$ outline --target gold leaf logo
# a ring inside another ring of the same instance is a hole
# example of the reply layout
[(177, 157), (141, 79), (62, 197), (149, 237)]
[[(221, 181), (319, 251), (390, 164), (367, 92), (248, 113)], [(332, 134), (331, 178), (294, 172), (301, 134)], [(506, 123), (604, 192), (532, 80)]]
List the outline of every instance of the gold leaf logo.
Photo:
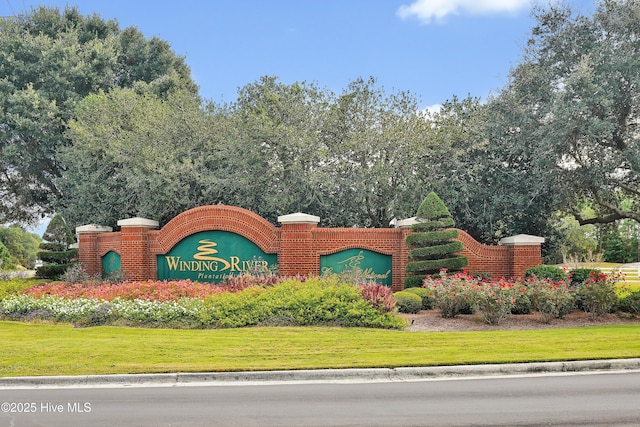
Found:
[(200, 240), (198, 243), (201, 245), (197, 247), (198, 253), (194, 254), (194, 259), (198, 260), (207, 261), (213, 261), (222, 263), (225, 267), (220, 270), (225, 270), (230, 267), (230, 263), (228, 261), (221, 258), (212, 256), (218, 253), (218, 250), (216, 249), (217, 243), (209, 240)]

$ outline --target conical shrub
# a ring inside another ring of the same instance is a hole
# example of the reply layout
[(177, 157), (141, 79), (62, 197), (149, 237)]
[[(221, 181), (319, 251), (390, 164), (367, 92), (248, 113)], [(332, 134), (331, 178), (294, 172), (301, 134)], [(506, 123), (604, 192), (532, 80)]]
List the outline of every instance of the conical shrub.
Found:
[(458, 237), (458, 231), (451, 228), (456, 224), (447, 207), (435, 192), (430, 192), (421, 204), (416, 214), (417, 224), (412, 225), (411, 229), (414, 233), (407, 236), (406, 243), (409, 248), (409, 261), (406, 268), (405, 288), (418, 287), (422, 286), (424, 278), (428, 275), (439, 273), (443, 269), (449, 271), (458, 271), (463, 269), (468, 263), (467, 257), (456, 254), (464, 249), (462, 242), (454, 240)]

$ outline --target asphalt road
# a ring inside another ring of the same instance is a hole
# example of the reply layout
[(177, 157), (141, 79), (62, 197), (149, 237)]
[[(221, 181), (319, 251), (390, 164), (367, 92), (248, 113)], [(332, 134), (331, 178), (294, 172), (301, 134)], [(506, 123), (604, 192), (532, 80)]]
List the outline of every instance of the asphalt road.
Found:
[(123, 427), (146, 426), (463, 426), (640, 426), (640, 370), (626, 372), (557, 374), (475, 378), (437, 379), (406, 382), (358, 382), (283, 384), (266, 383), (259, 385), (244, 383), (210, 385), (204, 384), (149, 386), (121, 386), (0, 389), (0, 427), (51, 426), (119, 426)]

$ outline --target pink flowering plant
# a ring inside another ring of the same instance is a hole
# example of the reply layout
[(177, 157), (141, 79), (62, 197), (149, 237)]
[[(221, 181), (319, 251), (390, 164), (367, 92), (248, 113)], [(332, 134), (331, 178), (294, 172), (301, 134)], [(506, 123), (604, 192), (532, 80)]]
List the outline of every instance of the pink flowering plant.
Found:
[(423, 288), (430, 290), (430, 296), (433, 298), (435, 306), (440, 309), (442, 318), (452, 318), (459, 314), (462, 309), (470, 305), (474, 290), (480, 280), (465, 271), (452, 274), (447, 274), (446, 270), (440, 270), (440, 277), (427, 276), (423, 282)]
[(470, 302), (474, 313), (479, 313), (488, 324), (497, 325), (510, 315), (516, 303), (516, 299), (518, 292), (518, 288), (515, 283), (502, 279), (494, 282), (490, 281), (481, 281), (471, 285)]
[(552, 319), (564, 317), (575, 309), (575, 292), (570, 285), (569, 280), (561, 280), (555, 281), (548, 279), (539, 279), (535, 277), (527, 280), (526, 284), (533, 305), (540, 314), (540, 320), (544, 323), (550, 323)]
[(620, 273), (614, 272), (607, 274), (595, 271), (592, 271), (585, 283), (579, 286), (577, 293), (577, 298), (583, 310), (588, 313), (594, 318), (607, 314), (614, 307), (618, 300), (618, 296), (616, 290), (616, 284), (621, 278)]

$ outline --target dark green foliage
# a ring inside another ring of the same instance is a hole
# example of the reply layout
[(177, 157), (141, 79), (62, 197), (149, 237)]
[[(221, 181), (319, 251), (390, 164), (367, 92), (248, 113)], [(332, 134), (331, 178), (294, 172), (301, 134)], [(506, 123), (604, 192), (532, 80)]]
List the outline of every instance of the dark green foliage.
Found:
[(165, 77), (174, 74), (196, 93), (198, 88), (190, 78), (190, 71), (183, 58), (176, 56), (167, 43), (157, 38), (147, 39), (134, 26), (121, 31), (116, 21), (107, 21), (94, 14), (86, 16), (81, 15), (76, 7), (57, 8), (37, 7), (15, 18), (0, 19), (0, 133), (0, 223), (11, 220), (22, 222), (36, 219), (40, 214), (52, 212), (54, 202), (63, 195), (58, 180), (67, 167), (59, 158), (60, 150), (71, 143), (64, 134), (70, 121), (75, 115), (74, 108), (83, 98), (101, 91), (108, 92), (116, 87), (138, 87), (145, 83), (155, 83), (159, 93), (169, 90)]
[[(431, 221), (435, 221), (447, 218), (451, 218), (451, 215), (446, 206), (435, 192), (430, 192), (421, 204), (418, 209), (416, 216), (421, 219)], [(443, 228), (440, 226), (435, 226), (434, 228)]]
[(4, 244), (0, 241), (0, 269), (6, 269), (9, 267), (9, 263), (11, 256), (10, 252), (9, 251)]
[(433, 221), (426, 221), (422, 222), (412, 225), (412, 231), (416, 232), (429, 231), (436, 229), (441, 228), (453, 227), (455, 225), (455, 221), (451, 218), (442, 218), (444, 219)]
[(28, 232), (19, 225), (14, 224), (8, 227), (0, 227), (0, 242), (4, 244), (8, 250), (11, 256), (8, 263), (3, 264), (5, 269), (13, 269), (17, 266), (20, 265), (28, 269), (33, 269), (36, 261), (38, 248), (41, 241), (40, 237), (33, 233)]
[(637, 315), (640, 314), (640, 291), (635, 291), (620, 299), (618, 303), (618, 307), (620, 311)]
[(407, 313), (416, 314), (421, 310), (423, 302), (421, 297), (413, 293), (404, 291), (394, 293), (394, 297), (396, 301), (396, 306), (399, 312), (403, 313)]
[(407, 245), (411, 246), (420, 247), (438, 245), (449, 242), (459, 236), (458, 230), (451, 229), (450, 230), (428, 231), (419, 232), (415, 234), (408, 235), (406, 239)]
[(45, 264), (45, 265), (38, 267), (36, 271), (35, 277), (39, 279), (56, 279), (60, 277), (66, 270), (69, 266), (69, 264)]
[(433, 271), (439, 271), (444, 268), (448, 271), (459, 271), (468, 264), (467, 258), (463, 256), (458, 257), (419, 261), (415, 261), (407, 264), (406, 270), (408, 273), (427, 274)]
[(444, 256), (447, 256), (453, 253), (461, 251), (464, 249), (462, 242), (458, 241), (436, 246), (429, 246), (420, 248), (416, 248), (411, 250), (409, 255), (409, 259), (438, 259)]
[(577, 287), (585, 283), (593, 273), (595, 274), (599, 274), (602, 272), (598, 269), (584, 268), (579, 268), (573, 269), (569, 272), (569, 277), (571, 281), (571, 286)]
[(524, 292), (519, 292), (516, 297), (515, 304), (512, 308), (511, 313), (517, 315), (528, 314), (531, 312), (532, 304), (531, 300), (528, 295)]
[(464, 249), (462, 242), (453, 240), (459, 236), (458, 230), (447, 228), (456, 225), (447, 208), (435, 192), (430, 192), (419, 207), (416, 218), (418, 223), (411, 226), (413, 233), (407, 236), (406, 243), (410, 247), (408, 256), (409, 260), (405, 270), (408, 274), (405, 280), (405, 288), (418, 286), (427, 274), (436, 274), (443, 269), (450, 271), (459, 271), (468, 264), (467, 257), (454, 255)]
[(42, 251), (38, 253), (38, 257), (45, 263), (60, 264), (67, 264), (71, 260), (77, 258), (78, 254), (78, 250), (74, 248), (69, 250), (54, 252), (56, 251)]
[(536, 277), (542, 279), (544, 278), (549, 279), (556, 281), (565, 279), (568, 277), (567, 273), (563, 270), (561, 268), (549, 265), (541, 265), (539, 266), (531, 267), (525, 271), (525, 277)]
[(413, 287), (404, 290), (403, 292), (413, 293), (419, 296), (422, 300), (422, 310), (431, 310), (434, 306), (434, 300), (429, 289), (418, 287)]
[(630, 238), (626, 238), (622, 236), (618, 228), (617, 228), (603, 238), (603, 257), (605, 262), (622, 263), (630, 263), (638, 260), (638, 240), (636, 236)]
[(422, 287), (424, 278), (423, 276), (415, 275), (412, 275), (405, 277), (404, 286), (405, 290), (411, 288), (418, 288)]
[(77, 259), (78, 253), (77, 249), (69, 249), (69, 247), (74, 241), (73, 235), (62, 217), (57, 213), (51, 220), (43, 236), (44, 241), (41, 245), (42, 251), (38, 252), (38, 256), (46, 264), (36, 269), (36, 278), (57, 279), (63, 274), (73, 261)]

